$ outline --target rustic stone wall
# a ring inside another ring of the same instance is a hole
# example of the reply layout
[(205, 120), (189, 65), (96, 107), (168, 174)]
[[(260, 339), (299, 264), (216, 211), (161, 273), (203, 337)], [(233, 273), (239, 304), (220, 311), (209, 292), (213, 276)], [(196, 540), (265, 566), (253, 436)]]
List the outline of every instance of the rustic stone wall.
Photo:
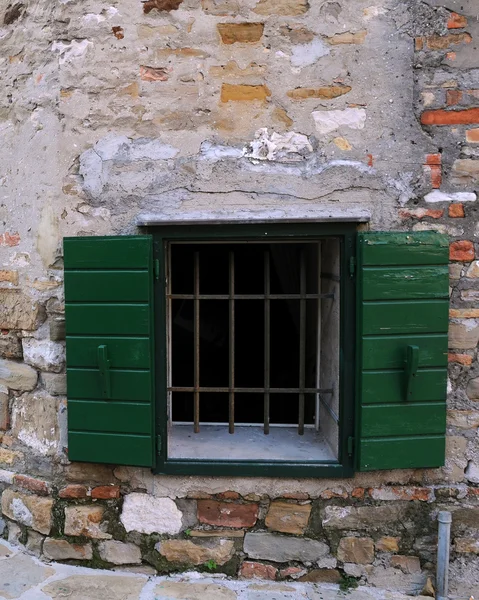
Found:
[[(0, 482), (2, 514), (0, 532), (48, 560), (69, 560), (95, 566), (120, 566), (164, 572), (192, 567), (243, 576), (352, 582), (357, 581), (401, 591), (419, 591), (434, 572), (436, 516), (439, 509), (453, 510), (452, 592), (459, 595), (479, 594), (479, 408), (479, 366), (476, 349), (479, 338), (479, 275), (476, 206), (479, 177), (479, 89), (477, 0), (146, 0), (22, 1), (0, 5), (0, 69), (4, 91), (0, 99), (0, 432)], [(61, 237), (65, 236), (135, 233), (135, 219), (141, 211), (165, 215), (261, 211), (272, 216), (310, 207), (370, 213), (372, 229), (439, 230), (451, 236), (451, 308), (447, 459), (444, 469), (360, 474), (348, 481), (161, 477), (142, 469), (68, 463), (67, 454)]]

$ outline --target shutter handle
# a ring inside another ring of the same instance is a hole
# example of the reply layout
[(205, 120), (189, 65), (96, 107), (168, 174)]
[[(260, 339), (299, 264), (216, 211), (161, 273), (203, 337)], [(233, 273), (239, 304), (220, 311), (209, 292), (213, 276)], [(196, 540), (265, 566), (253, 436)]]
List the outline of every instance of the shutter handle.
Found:
[(105, 345), (99, 345), (98, 348), (98, 366), (100, 373), (101, 381), (102, 395), (104, 399), (111, 399), (111, 390), (110, 367), (110, 360), (108, 359), (107, 346)]
[(406, 355), (406, 396), (405, 400), (408, 401), (412, 400), (413, 386), (414, 378), (417, 374), (419, 362), (419, 347), (414, 345), (409, 345), (406, 350), (407, 354)]

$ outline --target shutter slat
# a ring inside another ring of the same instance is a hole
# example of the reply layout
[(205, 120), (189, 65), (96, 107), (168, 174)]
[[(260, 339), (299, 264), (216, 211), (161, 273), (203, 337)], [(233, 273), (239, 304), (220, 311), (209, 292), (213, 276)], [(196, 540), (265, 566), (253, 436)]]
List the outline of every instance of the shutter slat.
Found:
[[(448, 239), (434, 232), (404, 233), (363, 233), (358, 236), (358, 341), (359, 398), (357, 420), (358, 451), (357, 462), (359, 470), (366, 470), (441, 466), (444, 462), (446, 410), (448, 304)], [(412, 361), (408, 368), (408, 355)]]
[(65, 318), (66, 322), (68, 421), (69, 436), (68, 449), (69, 460), (76, 461), (120, 464), (136, 466), (156, 466), (153, 349), (153, 291), (152, 236), (124, 236), (120, 237), (90, 237), (68, 238), (64, 241), (65, 284)]

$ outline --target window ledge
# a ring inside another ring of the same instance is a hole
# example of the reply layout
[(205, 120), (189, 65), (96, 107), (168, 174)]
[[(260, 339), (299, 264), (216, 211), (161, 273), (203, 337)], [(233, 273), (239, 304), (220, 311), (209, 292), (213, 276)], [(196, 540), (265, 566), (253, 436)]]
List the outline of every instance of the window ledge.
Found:
[(280, 209), (267, 209), (255, 211), (244, 209), (216, 211), (175, 212), (174, 214), (160, 213), (140, 213), (136, 219), (136, 226), (179, 225), (263, 223), (298, 223), (351, 222), (364, 223), (370, 221), (371, 216), (369, 211), (361, 207), (314, 207), (294, 206)]

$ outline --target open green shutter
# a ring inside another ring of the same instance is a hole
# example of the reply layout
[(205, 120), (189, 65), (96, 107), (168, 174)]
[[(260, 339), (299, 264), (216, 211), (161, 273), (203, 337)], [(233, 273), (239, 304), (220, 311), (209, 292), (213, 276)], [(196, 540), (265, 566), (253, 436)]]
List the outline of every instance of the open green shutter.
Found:
[(446, 410), (448, 306), (448, 240), (445, 236), (432, 232), (406, 233), (374, 232), (359, 234), (358, 261), (358, 338), (359, 364), (357, 432), (358, 470), (365, 471), (379, 469), (436, 467), (444, 465)]
[(153, 301), (152, 238), (148, 236), (121, 236), (115, 237), (81, 237), (64, 239), (68, 418), (68, 454), (70, 460), (140, 466), (155, 466), (155, 447), (154, 440)]

